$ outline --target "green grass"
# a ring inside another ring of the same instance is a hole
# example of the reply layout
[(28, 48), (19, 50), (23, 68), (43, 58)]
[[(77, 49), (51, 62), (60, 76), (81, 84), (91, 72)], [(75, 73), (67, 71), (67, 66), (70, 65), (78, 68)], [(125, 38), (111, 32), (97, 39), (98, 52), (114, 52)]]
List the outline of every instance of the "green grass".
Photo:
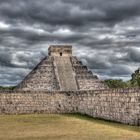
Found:
[(1, 115), (0, 118), (0, 140), (140, 140), (140, 127), (137, 127), (125, 125), (117, 123), (109, 122), (101, 120), (97, 120), (86, 116), (76, 115), (39, 115), (34, 115)]

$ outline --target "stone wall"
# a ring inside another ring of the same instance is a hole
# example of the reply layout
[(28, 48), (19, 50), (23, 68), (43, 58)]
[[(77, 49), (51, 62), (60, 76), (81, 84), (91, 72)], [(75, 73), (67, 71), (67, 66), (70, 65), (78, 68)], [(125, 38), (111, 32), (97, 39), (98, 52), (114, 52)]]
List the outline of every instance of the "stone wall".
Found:
[(119, 122), (127, 124), (136, 125), (140, 125), (140, 90), (138, 89), (109, 89), (107, 90), (83, 91), (58, 91), (54, 92), (40, 91), (4, 91), (0, 93), (0, 114), (17, 114), (38, 113), (80, 113), (89, 115), (95, 117)]
[(112, 90), (94, 91), (89, 91), (87, 95), (85, 93), (80, 96), (81, 95), (78, 95), (79, 101), (78, 108), (78, 112), (85, 114), (87, 114), (94, 117), (101, 118), (107, 120), (115, 121), (127, 124), (136, 125), (140, 125), (140, 90), (132, 89), (126, 90), (128, 89), (115, 89), (117, 90)]
[(19, 92), (9, 92), (1, 93), (0, 96), (0, 114), (23, 114), (40, 113), (58, 113), (73, 112), (72, 109), (73, 109), (71, 106), (69, 95), (68, 97), (67, 94), (63, 93), (47, 92), (33, 92), (27, 91), (23, 92), (17, 91)]

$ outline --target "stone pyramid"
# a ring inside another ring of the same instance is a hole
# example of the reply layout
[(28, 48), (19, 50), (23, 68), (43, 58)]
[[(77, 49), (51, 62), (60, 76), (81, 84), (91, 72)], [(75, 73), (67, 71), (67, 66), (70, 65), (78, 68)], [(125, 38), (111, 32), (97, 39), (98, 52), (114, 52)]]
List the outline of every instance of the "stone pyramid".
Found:
[(33, 69), (17, 87), (17, 89), (22, 90), (40, 90), (55, 91), (59, 91), (59, 90), (63, 91), (67, 91), (86, 90), (93, 90), (106, 89), (107, 87), (103, 82), (99, 80), (97, 76), (92, 74), (92, 72), (88, 70), (86, 66), (83, 65), (81, 61), (79, 61), (76, 57), (72, 56), (72, 46), (66, 45), (51, 45), (48, 50), (48, 57), (46, 57)]

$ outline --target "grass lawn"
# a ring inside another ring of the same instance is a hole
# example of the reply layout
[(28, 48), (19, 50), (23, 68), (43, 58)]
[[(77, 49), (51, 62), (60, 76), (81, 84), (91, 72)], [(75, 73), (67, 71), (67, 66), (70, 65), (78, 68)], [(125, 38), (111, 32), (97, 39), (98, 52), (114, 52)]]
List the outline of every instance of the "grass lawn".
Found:
[(39, 115), (34, 115), (1, 115), (0, 118), (0, 140), (140, 140), (140, 127), (129, 126), (105, 121), (93, 119), (85, 116), (75, 115)]

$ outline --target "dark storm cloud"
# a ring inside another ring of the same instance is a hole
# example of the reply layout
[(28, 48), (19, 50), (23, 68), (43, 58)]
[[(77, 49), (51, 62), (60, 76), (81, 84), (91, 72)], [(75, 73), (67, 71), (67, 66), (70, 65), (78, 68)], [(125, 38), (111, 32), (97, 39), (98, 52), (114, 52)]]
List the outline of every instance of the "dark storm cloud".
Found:
[(140, 18), (140, 1), (136, 0), (85, 0), (22, 0), (0, 0), (0, 85), (12, 85), (16, 84), (43, 58), (47, 55), (47, 49), (50, 44), (72, 44), (74, 47), (74, 55), (76, 55), (94, 72), (102, 78), (119, 78), (128, 79), (131, 73), (140, 65), (139, 61), (140, 59), (140, 24), (139, 26)]
[(109, 24), (114, 24), (123, 20), (138, 16), (139, 16), (140, 12), (140, 7), (139, 9), (140, 1), (136, 0), (131, 1), (125, 0), (111, 1), (113, 0), (86, 0), (88, 1), (82, 0), (70, 0), (72, 1), (64, 0), (42, 0), (38, 1), (32, 0), (26, 1), (28, 0), (6, 0), (0, 2), (0, 12), (2, 17), (5, 17), (6, 20), (12, 22), (16, 24), (18, 20), (23, 22), (32, 23), (36, 22), (54, 25), (64, 25), (75, 26), (84, 25), (88, 23), (94, 24), (93, 23), (93, 22), (97, 22)]
[(134, 48), (127, 48), (123, 51), (127, 52), (125, 54), (120, 60), (122, 60), (130, 63), (131, 62), (135, 62), (139, 63), (140, 61), (140, 49)]

